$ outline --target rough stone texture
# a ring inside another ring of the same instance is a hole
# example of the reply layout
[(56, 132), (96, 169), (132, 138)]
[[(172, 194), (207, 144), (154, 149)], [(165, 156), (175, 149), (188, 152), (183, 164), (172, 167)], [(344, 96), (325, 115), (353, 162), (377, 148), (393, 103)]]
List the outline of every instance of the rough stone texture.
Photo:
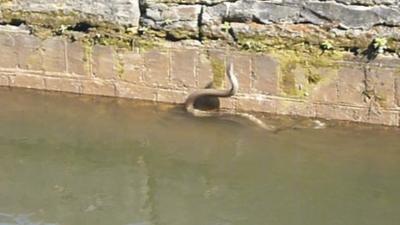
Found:
[(231, 56), (231, 60), (234, 66), (234, 73), (236, 77), (237, 77), (240, 85), (239, 86), (239, 92), (249, 93), (251, 88), (251, 56), (249, 55), (243, 55), (240, 54)]
[(203, 53), (198, 54), (196, 70), (197, 87), (200, 88), (204, 88), (213, 81), (213, 73), (210, 61), (209, 60), (208, 55)]
[(41, 47), (41, 42), (38, 38), (31, 35), (16, 35), (15, 37), (18, 54), (18, 64), (19, 68), (29, 70), (33, 70), (42, 71), (43, 69), (43, 57)]
[(113, 83), (112, 82), (96, 80), (84, 80), (86, 81), (82, 81), (82, 86), (81, 93), (84, 94), (92, 95), (111, 96), (116, 96), (115, 92), (115, 88)]
[(187, 96), (187, 93), (184, 91), (175, 90), (165, 89), (158, 89), (157, 92), (157, 99), (155, 99), (159, 102), (164, 102), (169, 103), (180, 104), (184, 103)]
[(0, 38), (1, 54), (5, 56), (0, 58), (0, 67), (7, 68), (16, 68), (18, 64), (17, 59), (16, 43), (15, 38), (11, 35), (7, 33), (4, 33), (0, 32)]
[(170, 60), (169, 53), (167, 52), (161, 52), (156, 50), (152, 50), (145, 53), (144, 52), (145, 68), (145, 72), (144, 81), (149, 84), (155, 86), (168, 86), (170, 82), (170, 77), (169, 73), (170, 65)]
[(336, 105), (317, 105), (316, 110), (317, 111), (316, 116), (320, 118), (340, 120), (345, 120), (359, 122), (364, 122), (369, 123), (386, 125), (395, 126), (399, 126), (399, 120), (398, 116), (399, 116), (398, 112), (383, 111), (377, 114), (369, 111), (368, 109), (364, 108), (353, 107)]
[(117, 96), (120, 97), (124, 98), (137, 99), (155, 101), (157, 100), (157, 91), (155, 88), (151, 88), (137, 85), (125, 82), (116, 82), (115, 84), (116, 86)]
[(83, 43), (77, 42), (68, 42), (67, 45), (67, 72), (74, 75), (88, 76), (90, 73), (89, 68), (89, 64), (88, 59), (86, 59), (85, 53), (85, 49), (82, 44)]
[(118, 57), (115, 57), (116, 54), (112, 47), (106, 46), (102, 46), (96, 45), (93, 49), (93, 68), (92, 66), (94, 76), (105, 79), (111, 79), (116, 78), (117, 74), (116, 66), (118, 65)]
[(399, 107), (400, 107), (400, 77), (398, 74), (397, 77), (395, 79), (395, 98), (396, 106)]
[(51, 0), (15, 0), (10, 4), (8, 4), (1, 6), (12, 11), (28, 11), (48, 13), (53, 12), (64, 12), (65, 14), (77, 12), (81, 12), (82, 21), (85, 21), (85, 17), (87, 17), (95, 15), (98, 19), (119, 24), (126, 25), (138, 26), (139, 17), (140, 15), (139, 4), (139, 0), (65, 0), (61, 1)]
[(273, 113), (273, 114), (277, 113), (277, 109), (278, 101), (280, 100), (274, 99), (264, 98), (242, 97), (238, 97), (237, 105), (237, 109), (240, 111), (245, 111), (262, 112)]
[(70, 80), (61, 78), (45, 78), (45, 82), (46, 88), (47, 90), (64, 92), (79, 93), (80, 93), (81, 85), (79, 81), (70, 79), (72, 80)]
[(365, 76), (364, 69), (359, 67), (354, 67), (350, 68), (346, 67), (342, 67), (339, 72), (339, 76), (338, 87), (339, 87), (338, 94), (338, 102), (353, 105), (366, 106), (364, 93), (365, 89)]
[(366, 97), (371, 99), (377, 102), (380, 107), (387, 108), (391, 108), (395, 107), (395, 91), (394, 78), (393, 73), (395, 71), (381, 68), (367, 68), (365, 72)]
[(338, 73), (339, 72), (334, 69), (330, 68), (319, 68), (318, 70), (318, 74), (321, 78), (321, 80), (318, 84), (313, 87), (310, 96), (311, 101), (321, 103), (328, 103), (333, 104), (338, 102)]
[(198, 53), (196, 50), (171, 50), (171, 74), (172, 82), (179, 87), (196, 87), (195, 78), (195, 73), (196, 57)]
[(355, 28), (368, 29), (375, 25), (381, 24), (385, 24), (390, 26), (398, 24), (400, 21), (400, 12), (398, 8), (391, 8), (384, 6), (367, 7), (357, 6), (347, 6), (340, 4), (332, 2), (309, 2), (305, 4), (305, 9), (302, 13), (302, 16), (308, 21), (314, 24), (320, 24), (336, 22), (343, 26), (347, 28)]
[(123, 67), (123, 71), (121, 75), (121, 78), (125, 81), (129, 82), (136, 83), (142, 82), (143, 78), (144, 57), (140, 54), (135, 52), (128, 51), (130, 52), (126, 52), (120, 53), (120, 58), (122, 59)]
[(16, 75), (18, 76), (13, 77), (10, 85), (16, 87), (30, 88), (37, 89), (45, 89), (45, 85), (44, 80), (42, 77), (36, 76), (20, 75)]
[(43, 69), (48, 72), (64, 72), (64, 74), (67, 70), (66, 65), (66, 43), (64, 39), (60, 38), (52, 38), (46, 40), (42, 42), (42, 45), (41, 52), (43, 56)]
[(9, 86), (10, 85), (9, 78), (6, 76), (0, 76), (0, 86)]
[(150, 27), (156, 30), (161, 30), (165, 32), (170, 38), (177, 39), (194, 38), (198, 38), (199, 32), (198, 21), (201, 10), (201, 6), (197, 5), (186, 5), (170, 6), (160, 3), (162, 4), (150, 4), (146, 9), (145, 15), (143, 15), (142, 20), (145, 25)]
[(274, 95), (278, 94), (278, 84), (279, 80), (278, 75), (278, 65), (276, 61), (272, 57), (265, 55), (256, 55), (253, 59), (253, 78), (254, 82), (253, 86), (256, 90), (261, 92), (265, 94), (270, 94)]
[(311, 103), (300, 101), (293, 101), (287, 100), (289, 101), (280, 101), (277, 106), (277, 110), (276, 112), (277, 114), (286, 115), (292, 115), (308, 117), (316, 117), (317, 115), (315, 105)]

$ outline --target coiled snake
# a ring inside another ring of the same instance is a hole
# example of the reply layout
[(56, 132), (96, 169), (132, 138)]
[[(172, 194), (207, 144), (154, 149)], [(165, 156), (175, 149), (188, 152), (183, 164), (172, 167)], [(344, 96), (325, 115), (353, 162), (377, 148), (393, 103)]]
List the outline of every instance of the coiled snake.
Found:
[(274, 126), (268, 125), (262, 121), (251, 114), (232, 111), (225, 110), (211, 111), (200, 110), (195, 108), (195, 103), (199, 98), (208, 97), (230, 97), (236, 94), (239, 88), (239, 84), (237, 79), (233, 72), (233, 65), (231, 62), (226, 69), (227, 76), (230, 84), (230, 88), (225, 90), (215, 89), (200, 89), (195, 91), (187, 97), (185, 103), (185, 107), (188, 112), (195, 116), (200, 117), (218, 116), (229, 115), (235, 115), (240, 116), (246, 118), (255, 123), (262, 128), (271, 131), (275, 131), (276, 129)]

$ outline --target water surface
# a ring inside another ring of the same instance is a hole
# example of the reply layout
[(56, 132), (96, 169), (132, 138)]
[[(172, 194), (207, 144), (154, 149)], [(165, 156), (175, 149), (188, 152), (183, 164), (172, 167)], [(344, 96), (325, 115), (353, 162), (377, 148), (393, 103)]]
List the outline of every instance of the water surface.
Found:
[[(117, 99), (46, 93), (14, 89), (0, 89), (0, 225), (211, 225), (398, 225), (400, 220), (400, 147), (398, 130), (379, 127), (333, 126), (320, 130), (309, 128), (285, 130), (277, 134), (267, 132), (242, 119), (226, 118), (192, 118), (181, 109)], [(281, 123), (277, 120), (270, 123)]]

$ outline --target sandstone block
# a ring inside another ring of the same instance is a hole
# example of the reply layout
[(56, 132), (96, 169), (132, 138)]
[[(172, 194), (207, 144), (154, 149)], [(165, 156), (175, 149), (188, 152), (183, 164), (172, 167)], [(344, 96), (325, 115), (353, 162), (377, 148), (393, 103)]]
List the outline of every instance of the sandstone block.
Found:
[(117, 72), (115, 67), (117, 66), (117, 57), (115, 57), (115, 52), (112, 47), (108, 46), (104, 46), (96, 45), (93, 48), (93, 53), (92, 57), (93, 61), (92, 67), (94, 76), (97, 77), (105, 79), (112, 79), (117, 78)]
[(247, 97), (249, 98), (242, 97), (238, 97), (237, 105), (237, 109), (240, 111), (248, 111), (259, 112), (276, 113), (278, 100), (274, 99), (264, 98), (253, 98)]
[(365, 77), (364, 70), (359, 67), (355, 66), (351, 68), (347, 67), (343, 67), (339, 69), (338, 76), (338, 102), (352, 105), (365, 106), (364, 96), (365, 86)]
[(123, 71), (121, 77), (121, 79), (128, 82), (137, 83), (141, 82), (143, 80), (144, 62), (144, 58), (141, 54), (133, 52), (124, 52), (120, 53), (120, 55), (121, 60), (122, 58), (123, 67)]
[(212, 68), (211, 63), (207, 55), (208, 54), (200, 53), (198, 56), (198, 58), (196, 68), (196, 76), (198, 88), (204, 88), (213, 81), (213, 72)]
[(250, 92), (251, 84), (251, 56), (237, 53), (233, 53), (231, 61), (232, 60), (234, 67), (234, 73), (237, 77), (239, 82), (239, 92), (248, 93)]
[(17, 35), (15, 38), (16, 42), (18, 59), (18, 64), (19, 68), (27, 70), (30, 70), (43, 71), (43, 58), (40, 39), (32, 35)]
[(61, 78), (45, 78), (46, 90), (58, 91), (63, 92), (80, 93), (80, 89), (81, 85), (79, 81), (77, 80)]
[(0, 32), (0, 44), (1, 48), (0, 63), (0, 67), (5, 68), (16, 68), (18, 63), (17, 58), (16, 40), (15, 39), (12, 35), (12, 34)]
[(338, 101), (338, 72), (336, 69), (332, 68), (317, 68), (318, 76), (319, 76), (321, 80), (311, 87), (311, 89), (310, 98), (312, 102), (329, 103), (337, 103)]
[(6, 76), (0, 76), (0, 86), (9, 86), (10, 85), (9, 80), (10, 79)]
[(265, 55), (255, 55), (253, 58), (253, 72), (254, 88), (258, 91), (265, 94), (270, 94), (274, 95), (278, 94), (279, 77), (278, 74), (278, 64), (272, 57)]
[(119, 81), (115, 82), (117, 94), (118, 97), (134, 99), (147, 100), (156, 101), (157, 95), (157, 89), (143, 86), (137, 85), (130, 83)]
[(196, 65), (196, 61), (198, 53), (196, 50), (185, 49), (187, 50), (171, 50), (171, 76), (173, 84), (179, 87), (195, 87), (196, 85), (195, 75)]
[(15, 87), (19, 87), (37, 89), (41, 89), (41, 90), (45, 89), (45, 85), (43, 77), (35, 76), (21, 75), (19, 74), (14, 77), (13, 77), (12, 81), (10, 85)]
[(88, 80), (84, 80), (86, 81), (82, 81), (82, 86), (81, 93), (84, 94), (92, 95), (111, 96), (115, 96), (115, 87), (113, 83), (108, 81)]
[(51, 38), (43, 41), (42, 43), (43, 65), (43, 69), (47, 72), (67, 72), (66, 67), (66, 41), (61, 38)]
[(299, 101), (291, 100), (289, 99), (285, 100), (281, 99), (277, 105), (277, 114), (286, 115), (292, 115), (308, 117), (316, 117), (316, 108), (314, 104), (309, 102), (303, 101)]
[(162, 52), (158, 50), (152, 50), (145, 53), (144, 52), (145, 68), (146, 68), (144, 76), (144, 81), (148, 84), (155, 86), (168, 86), (170, 82), (170, 76), (169, 72), (170, 68), (169, 57), (169, 53), (167, 52)]
[(89, 50), (84, 47), (81, 42), (68, 42), (67, 45), (67, 67), (68, 71), (67, 72), (71, 74), (85, 76), (89, 76), (90, 74), (90, 61), (89, 57), (90, 53), (88, 52)]
[(375, 101), (382, 107), (386, 108), (390, 108), (395, 107), (395, 92), (394, 75), (394, 71), (389, 69), (379, 68), (369, 68), (365, 70), (365, 92), (364, 94), (366, 98), (372, 98), (371, 100)]
[(395, 98), (396, 106), (399, 107), (400, 107), (400, 78), (398, 75), (395, 80)]
[(187, 94), (185, 91), (172, 90), (168, 89), (158, 89), (157, 92), (157, 101), (159, 102), (172, 103), (177, 104), (181, 104), (185, 102)]

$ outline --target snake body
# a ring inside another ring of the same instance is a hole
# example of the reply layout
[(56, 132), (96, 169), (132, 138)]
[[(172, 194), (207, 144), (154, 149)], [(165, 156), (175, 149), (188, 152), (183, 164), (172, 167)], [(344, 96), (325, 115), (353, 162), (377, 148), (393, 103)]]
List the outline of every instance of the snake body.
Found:
[(216, 116), (231, 115), (237, 115), (248, 119), (260, 126), (262, 128), (271, 131), (275, 131), (275, 127), (267, 125), (262, 121), (256, 117), (250, 114), (245, 113), (241, 113), (233, 111), (220, 111), (222, 110), (214, 111), (210, 111), (200, 110), (195, 108), (195, 103), (197, 99), (205, 97), (230, 97), (234, 95), (238, 92), (239, 84), (237, 79), (233, 72), (233, 64), (231, 63), (226, 67), (227, 75), (230, 84), (230, 88), (226, 89), (200, 89), (195, 91), (187, 97), (185, 103), (185, 107), (187, 111), (195, 116), (202, 117)]

